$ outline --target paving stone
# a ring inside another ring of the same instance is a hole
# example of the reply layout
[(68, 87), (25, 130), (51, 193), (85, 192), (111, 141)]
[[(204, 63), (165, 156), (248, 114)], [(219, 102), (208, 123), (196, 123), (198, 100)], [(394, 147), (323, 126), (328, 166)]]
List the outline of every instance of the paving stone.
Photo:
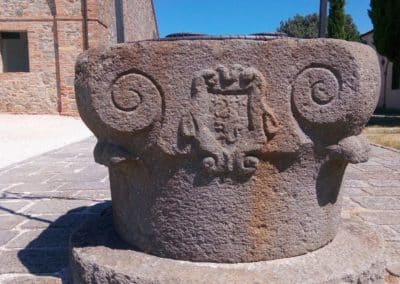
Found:
[(25, 212), (28, 214), (46, 214), (55, 213), (64, 214), (71, 210), (76, 213), (81, 212), (87, 209), (87, 206), (93, 205), (93, 201), (85, 200), (61, 200), (58, 199), (54, 200), (39, 200)]
[(60, 199), (75, 200), (75, 199), (79, 200), (83, 200), (85, 198), (78, 198), (74, 197), (76, 196), (78, 192), (76, 191), (57, 191), (51, 192), (53, 191), (43, 192), (32, 192), (34, 193), (26, 192), (20, 192), (22, 193), (16, 192), (6, 191), (3, 193), (5, 198), (14, 199), (18, 199), (16, 198), (23, 199), (31, 200), (52, 199)]
[(390, 226), (392, 229), (400, 233), (400, 222), (399, 220), (399, 225), (394, 225)]
[(22, 273), (45, 274), (58, 272), (68, 265), (68, 249), (58, 248), (51, 249), (29, 249), (5, 251), (0, 251), (0, 274), (13, 273)]
[(0, 192), (14, 186), (16, 185), (13, 183), (0, 183)]
[[(388, 241), (400, 242), (400, 233), (393, 229), (391, 226), (387, 225), (380, 225), (376, 227), (377, 229), (377, 231), (379, 231), (385, 240)], [(399, 261), (400, 259), (400, 254), (399, 256)]]
[(395, 263), (392, 263), (387, 266), (387, 269), (389, 273), (395, 276), (400, 277), (400, 259), (399, 262)]
[(343, 206), (342, 204), (343, 210), (350, 210), (355, 208), (359, 208), (359, 204), (358, 204), (351, 199), (350, 197), (346, 196), (344, 196), (343, 199)]
[(345, 188), (355, 187), (358, 188), (370, 187), (370, 186), (367, 182), (363, 180), (351, 179), (347, 176), (347, 172), (342, 186)]
[(21, 183), (19, 182), (27, 183), (31, 183), (44, 182), (57, 174), (54, 173), (50, 173), (40, 174), (41, 173), (30, 175), (25, 175), (18, 173), (17, 174), (13, 173), (9, 173), (6, 175), (0, 176), (0, 182), (5, 183)]
[(345, 192), (344, 194), (348, 196), (367, 196), (368, 194), (364, 189), (363, 187), (344, 187), (341, 189)]
[(390, 211), (362, 211), (357, 213), (357, 217), (358, 216), (365, 221), (368, 222), (379, 225), (398, 225), (400, 222), (400, 210), (392, 210)]
[(67, 182), (61, 186), (58, 190), (70, 190), (74, 191), (81, 190), (109, 190), (110, 186), (108, 180), (104, 182), (97, 181), (93, 182), (88, 182), (84, 181), (80, 182)]
[(400, 210), (400, 201), (397, 199), (393, 197), (379, 196), (381, 197), (371, 196), (354, 196), (352, 197), (351, 197), (354, 202), (358, 203), (362, 207), (374, 210)]
[(7, 215), (11, 212), (15, 212), (21, 209), (26, 206), (30, 203), (29, 201), (17, 200), (10, 200), (12, 201), (6, 200), (0, 200), (0, 215)]
[(105, 172), (102, 170), (98, 170), (100, 171), (89, 171), (74, 173), (72, 172), (55, 175), (52, 178), (49, 182), (93, 182), (100, 181), (107, 177), (108, 173), (109, 172)]
[[(366, 162), (364, 163), (359, 167), (363, 168), (361, 167), (364, 165), (379, 166), (383, 164), (379, 163), (377, 159), (373, 157), (371, 158)], [(373, 153), (370, 155), (378, 155), (378, 153)], [(354, 165), (350, 165), (349, 168), (354, 167), (356, 166)]]
[(77, 194), (78, 197), (82, 199), (87, 199), (100, 201), (101, 200), (110, 200), (111, 198), (111, 193), (109, 189), (107, 190), (101, 190), (83, 191), (79, 191)]
[(111, 201), (103, 201), (105, 202), (101, 202), (91, 207), (87, 210), (91, 213), (96, 214), (100, 214), (105, 210), (111, 206)]
[(386, 179), (383, 177), (379, 179), (369, 179), (368, 182), (370, 184), (373, 186), (380, 187), (398, 187), (400, 183), (400, 179)]
[(50, 227), (51, 228), (68, 228), (72, 230), (76, 228), (84, 222), (94, 217), (94, 214), (69, 214), (61, 216), (57, 214), (51, 215), (41, 215), (37, 218), (44, 218), (52, 222), (45, 222), (38, 220), (30, 220), (21, 225), (21, 229), (42, 229)]
[(379, 164), (375, 165), (369, 165), (361, 164), (363, 165), (358, 165), (358, 168), (363, 172), (367, 174), (369, 173), (371, 174), (377, 172), (385, 171), (391, 170), (384, 165)]
[(367, 192), (372, 195), (377, 196), (400, 196), (400, 186), (395, 186), (397, 187), (371, 187), (363, 188), (364, 191)]
[(1, 276), (0, 274), (0, 283), (5, 284), (16, 284), (14, 283), (23, 284), (62, 284), (62, 279), (57, 277), (47, 276), (27, 275), (7, 275)]
[(15, 227), (19, 224), (25, 221), (24, 217), (20, 216), (12, 215), (14, 214), (10, 214), (8, 215), (0, 216), (0, 230), (10, 230)]
[(400, 242), (396, 242), (386, 241), (385, 245), (386, 247), (386, 257), (387, 265), (389, 266), (393, 264), (397, 264), (399, 262), (400, 258), (399, 259), (400, 253)]
[(8, 243), (11, 239), (15, 237), (18, 233), (17, 231), (7, 230), (0, 230), (0, 246), (2, 246)]
[(57, 190), (61, 185), (62, 187), (63, 183), (58, 183), (54, 182), (52, 183), (35, 183), (29, 182), (31, 183), (25, 183), (15, 186), (8, 190), (10, 192), (29, 192), (46, 191), (50, 191)]
[(71, 233), (71, 229), (51, 228), (43, 230), (30, 230), (21, 234), (8, 243), (6, 247), (12, 249), (18, 248), (22, 249), (45, 248), (53, 248), (68, 247), (68, 243), (69, 237)]

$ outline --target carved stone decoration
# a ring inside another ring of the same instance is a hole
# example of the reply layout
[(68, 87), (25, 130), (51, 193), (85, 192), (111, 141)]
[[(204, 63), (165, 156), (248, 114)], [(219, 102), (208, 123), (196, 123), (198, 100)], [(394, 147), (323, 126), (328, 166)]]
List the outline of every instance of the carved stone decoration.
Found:
[(102, 50), (89, 50), (78, 58), (76, 73), (76, 90), (78, 106), (82, 118), (99, 140), (94, 152), (96, 161), (109, 168), (114, 228), (121, 239), (142, 252), (163, 258), (202, 262), (225, 263), (252, 262), (290, 258), (316, 251), (332, 242), (337, 234), (340, 223), (342, 201), (341, 186), (347, 163), (358, 163), (367, 160), (369, 145), (361, 133), (376, 105), (380, 79), (379, 63), (373, 49), (357, 43), (328, 39), (303, 40), (287, 39), (260, 40), (247, 38), (198, 38), (191, 40), (186, 38), (163, 41), (145, 41), (124, 44)]
[(336, 122), (338, 118), (334, 113), (339, 113), (341, 116), (341, 103), (340, 92), (341, 88), (340, 77), (327, 68), (315, 67), (310, 67), (301, 72), (296, 79), (293, 85), (293, 102), (300, 116), (306, 120), (312, 123), (321, 125)]
[(112, 102), (117, 110), (114, 114), (114, 119), (125, 118), (128, 113), (132, 122), (131, 127), (132, 131), (143, 129), (147, 127), (160, 117), (162, 101), (161, 96), (157, 88), (151, 80), (140, 74), (131, 73), (129, 74), (123, 75), (116, 80), (112, 89)]
[(253, 153), (260, 149), (276, 132), (279, 126), (275, 116), (266, 104), (266, 82), (261, 73), (253, 67), (246, 68), (240, 65), (234, 65), (229, 69), (222, 65), (213, 70), (203, 70), (193, 79), (192, 88), (192, 103), (194, 111), (202, 108), (202, 112), (192, 111), (181, 120), (181, 134), (187, 137), (194, 137), (202, 152), (207, 153), (203, 159), (202, 163), (205, 170), (212, 174), (232, 172), (234, 171), (238, 174), (251, 174), (256, 170), (259, 160)]
[[(126, 72), (108, 77), (106, 83), (109, 86), (96, 86), (96, 88), (104, 88), (106, 89), (91, 90), (93, 94), (91, 101), (91, 105), (86, 105), (94, 115), (100, 118), (100, 124), (96, 125), (101, 129), (110, 128), (116, 133), (133, 133), (137, 131), (143, 131), (157, 121), (161, 121), (162, 111), (162, 97), (159, 89), (152, 80), (147, 75), (130, 70)], [(108, 91), (107, 98), (102, 96), (102, 91)], [(78, 105), (83, 103), (78, 95), (77, 99)], [(81, 92), (88, 92), (82, 89)], [(87, 118), (83, 116), (84, 121)]]

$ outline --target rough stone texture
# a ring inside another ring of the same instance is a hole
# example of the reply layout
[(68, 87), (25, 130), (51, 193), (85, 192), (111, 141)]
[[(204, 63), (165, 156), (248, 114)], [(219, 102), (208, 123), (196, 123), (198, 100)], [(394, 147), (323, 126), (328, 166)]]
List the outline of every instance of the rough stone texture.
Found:
[(382, 262), (383, 242), (373, 230), (363, 224), (347, 221), (342, 225), (337, 237), (329, 244), (323, 248), (305, 255), (292, 258), (252, 263), (232, 264), (201, 263), (181, 261), (161, 258), (142, 253), (129, 248), (126, 243), (120, 241), (114, 230), (110, 210), (110, 214), (105, 214), (101, 217), (83, 226), (71, 236), (71, 270), (74, 283), (157, 283), (264, 283), (383, 283), (383, 271), (384, 267)]
[[(87, 26), (87, 35), (88, 47), (98, 47), (116, 43), (116, 33), (115, 0), (87, 0), (87, 20), (84, 19), (84, 9), (82, 0), (21, 0), (16, 1), (0, 0), (0, 32), (19, 31), (25, 31), (28, 35), (29, 58), (30, 72), (24, 73), (3, 73), (2, 62), (2, 57), (0, 53), (0, 112), (39, 114), (50, 114), (57, 113), (77, 115), (74, 88), (74, 67), (77, 56), (84, 50), (85, 34), (83, 27)], [(150, 39), (158, 37), (157, 29), (151, 0), (123, 0), (124, 11), (126, 15), (124, 25), (127, 40), (137, 40)], [(59, 87), (57, 83), (57, 64), (59, 64)]]
[[(153, 1), (133, 0), (125, 0), (124, 5), (124, 18), (126, 22), (124, 27), (125, 37), (125, 41), (128, 42), (152, 38), (159, 38), (154, 8), (153, 5)], [(131, 11), (136, 11), (141, 11), (132, 17)]]
[(99, 140), (95, 150), (96, 161), (109, 167), (115, 227), (124, 240), (150, 254), (181, 260), (221, 262), (249, 262), (297, 256), (321, 248), (332, 240), (337, 232), (342, 202), (340, 187), (347, 164), (365, 161), (368, 156), (369, 145), (360, 133), (375, 107), (379, 88), (379, 67), (375, 52), (365, 45), (337, 40), (311, 40), (279, 39), (267, 41), (227, 39), (223, 40), (195, 40), (147, 41), (88, 51), (78, 59), (76, 80), (77, 100), (81, 116)]

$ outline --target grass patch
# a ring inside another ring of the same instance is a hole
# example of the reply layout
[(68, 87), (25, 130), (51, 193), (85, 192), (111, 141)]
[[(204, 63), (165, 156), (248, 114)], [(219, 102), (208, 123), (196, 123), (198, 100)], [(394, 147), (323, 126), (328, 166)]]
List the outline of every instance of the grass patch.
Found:
[(400, 150), (400, 127), (390, 127), (380, 126), (372, 125), (374, 126), (370, 126), (366, 127), (363, 133), (367, 136), (368, 140), (372, 143), (378, 144), (389, 147), (395, 148)]

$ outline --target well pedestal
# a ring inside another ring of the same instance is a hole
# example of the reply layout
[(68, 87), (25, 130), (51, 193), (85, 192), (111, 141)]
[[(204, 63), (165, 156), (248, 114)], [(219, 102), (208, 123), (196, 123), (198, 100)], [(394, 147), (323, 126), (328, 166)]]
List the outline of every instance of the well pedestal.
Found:
[(99, 281), (118, 276), (118, 282), (148, 283), (205, 282), (211, 283), (294, 282), (330, 282), (359, 279), (381, 279), (379, 260), (380, 242), (373, 233), (357, 224), (344, 224), (339, 232), (342, 195), (340, 189), (347, 163), (359, 163), (368, 160), (369, 142), (360, 134), (375, 108), (380, 87), (380, 69), (375, 51), (362, 44), (330, 39), (301, 40), (266, 36), (216, 38), (197, 36), (153, 41), (134, 42), (99, 50), (89, 50), (78, 58), (76, 73), (76, 90), (78, 107), (82, 118), (99, 140), (94, 153), (96, 161), (109, 167), (114, 229), (123, 241), (143, 252), (88, 247), (80, 249), (73, 242), (72, 266), (76, 281)]
[(336, 237), (331, 243), (320, 249), (301, 256), (268, 261), (234, 264), (206, 263), (174, 260), (150, 255), (135, 250), (119, 238), (114, 229), (110, 210), (105, 215), (88, 223), (73, 235), (71, 241), (72, 250), (71, 261), (72, 276), (75, 283), (133, 283), (137, 284), (158, 283), (162, 284), (211, 283), (231, 284), (256, 283), (280, 283), (284, 284), (297, 283), (383, 283), (384, 263), (382, 262), (384, 249), (382, 240), (371, 228), (360, 223), (349, 221), (343, 222)]

